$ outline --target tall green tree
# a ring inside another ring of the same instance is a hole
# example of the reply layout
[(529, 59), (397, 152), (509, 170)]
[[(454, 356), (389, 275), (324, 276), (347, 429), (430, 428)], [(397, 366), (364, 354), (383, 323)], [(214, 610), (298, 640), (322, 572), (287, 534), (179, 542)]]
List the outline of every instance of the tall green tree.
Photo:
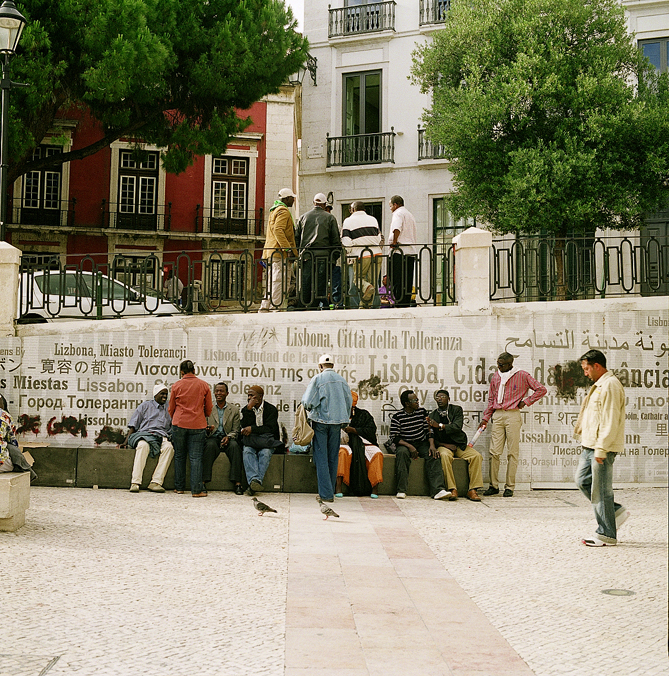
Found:
[(656, 210), (667, 198), (669, 171), (669, 99), (666, 76), (659, 77), (628, 34), (624, 11), (617, 0), (453, 0), (444, 29), (434, 34), (433, 41), (415, 50), (412, 79), (432, 96), (431, 107), (424, 113), (429, 139), (444, 146), (457, 189), (448, 204), (457, 217), (479, 216), (498, 232), (552, 233), (562, 238), (569, 232), (591, 232), (596, 228), (628, 229), (640, 226), (646, 212)]
[[(55, 0), (19, 0), (18, 5), (28, 22), (12, 66), (12, 79), (30, 86), (13, 92), (11, 100), (9, 183), (27, 171), (89, 156), (122, 137), (136, 138), (166, 149), (162, 157), (166, 170), (177, 173), (185, 169), (196, 154), (223, 153), (230, 137), (249, 125), (236, 114), (269, 93), (275, 92), (306, 59), (308, 46), (284, 0)], [(103, 138), (87, 147), (35, 162), (31, 161), (32, 152), (59, 118), (77, 108), (88, 111), (102, 126)]]

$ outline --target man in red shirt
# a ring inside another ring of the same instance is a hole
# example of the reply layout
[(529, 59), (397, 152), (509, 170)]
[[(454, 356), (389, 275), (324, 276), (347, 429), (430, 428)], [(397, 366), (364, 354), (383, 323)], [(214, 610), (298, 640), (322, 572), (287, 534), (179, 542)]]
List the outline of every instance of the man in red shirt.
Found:
[[(512, 497), (515, 486), (515, 481), (519, 452), (520, 433), (522, 422), (520, 411), (527, 406), (530, 406), (543, 397), (547, 391), (545, 387), (526, 372), (513, 367), (514, 356), (504, 351), (497, 359), (498, 370), (491, 379), (487, 405), (480, 428), (485, 429), (492, 416), (493, 424), (489, 450), (490, 454), (490, 487), (484, 492), (484, 496), (499, 495), (498, 480), (500, 460), (506, 442), (508, 452), (508, 461), (504, 497)], [(529, 390), (533, 390), (532, 396), (525, 398)]]
[(191, 492), (193, 497), (206, 497), (207, 493), (202, 480), (202, 460), (206, 437), (207, 417), (211, 414), (213, 406), (211, 391), (208, 384), (195, 376), (195, 367), (192, 361), (186, 360), (180, 364), (180, 380), (173, 385), (169, 403), (168, 411), (172, 419), (172, 441), (174, 448), (175, 482), (175, 492), (183, 494), (185, 490), (186, 464), (186, 456), (189, 455)]

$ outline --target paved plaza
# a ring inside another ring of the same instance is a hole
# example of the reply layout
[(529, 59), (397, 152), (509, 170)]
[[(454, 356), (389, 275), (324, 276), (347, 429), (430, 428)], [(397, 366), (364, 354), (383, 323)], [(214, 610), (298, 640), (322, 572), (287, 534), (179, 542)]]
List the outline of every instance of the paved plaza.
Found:
[[(478, 504), (461, 499), (454, 503), (420, 498), (343, 498), (333, 504), (341, 518), (324, 520), (312, 494), (265, 494), (261, 497), (279, 513), (258, 517), (249, 498), (218, 491), (199, 501), (183, 494), (33, 487), (25, 526), (16, 533), (0, 533), (0, 559), (2, 563), (0, 676), (132, 675), (161, 676), (212, 675), (253, 676), (618, 676), (667, 674), (667, 490), (651, 488), (620, 490), (615, 495), (631, 512), (617, 547), (585, 548), (578, 539), (595, 531), (591, 508), (576, 490), (517, 492), (514, 498), (491, 497)], [(612, 589), (633, 592), (628, 595), (602, 593)]]

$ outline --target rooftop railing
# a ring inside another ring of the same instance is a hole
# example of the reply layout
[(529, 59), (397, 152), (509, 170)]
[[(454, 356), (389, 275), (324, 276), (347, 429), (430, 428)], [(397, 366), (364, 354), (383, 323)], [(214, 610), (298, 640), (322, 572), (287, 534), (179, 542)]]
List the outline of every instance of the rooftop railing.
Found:
[(328, 34), (330, 38), (335, 37), (363, 34), (395, 29), (395, 1), (389, 2), (372, 2), (365, 4), (341, 8), (329, 9), (329, 30)]

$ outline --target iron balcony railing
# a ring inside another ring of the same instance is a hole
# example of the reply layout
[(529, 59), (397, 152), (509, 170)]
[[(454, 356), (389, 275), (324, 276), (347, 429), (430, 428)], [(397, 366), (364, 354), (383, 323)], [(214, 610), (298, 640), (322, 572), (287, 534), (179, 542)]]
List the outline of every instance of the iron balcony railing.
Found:
[(445, 151), (444, 146), (439, 144), (437, 145), (433, 144), (425, 135), (425, 130), (418, 128), (418, 161), (429, 159), (445, 159)]
[(383, 163), (394, 163), (394, 126), (390, 132), (334, 137), (327, 136), (327, 166), (350, 166)]
[(540, 301), (631, 296), (669, 295), (669, 237), (648, 236), (642, 227), (638, 235), (617, 237), (580, 236), (561, 239), (550, 236), (525, 236), (514, 239), (494, 239), (491, 251), (490, 296), (493, 301)]
[(377, 32), (388, 30), (395, 30), (395, 1), (389, 2), (372, 2), (365, 4), (341, 8), (329, 9), (329, 38)]
[(68, 200), (63, 200), (51, 201), (48, 207), (42, 205), (35, 207), (30, 207), (21, 202), (12, 209), (12, 223), (24, 225), (55, 226), (62, 226), (73, 227), (75, 222), (75, 214), (76, 198)]
[(203, 208), (197, 204), (196, 211), (195, 227), (197, 232), (236, 236), (263, 236), (263, 209), (259, 208), (256, 212), (252, 211), (224, 211), (218, 208)]
[(139, 206), (135, 211), (128, 211), (127, 205), (107, 202), (102, 200), (102, 222), (101, 227), (123, 230), (154, 232), (161, 230), (170, 230), (171, 224), (171, 202), (166, 205)]
[(419, 25), (425, 25), (443, 23), (446, 21), (446, 17), (450, 7), (450, 0), (420, 0), (419, 11)]

